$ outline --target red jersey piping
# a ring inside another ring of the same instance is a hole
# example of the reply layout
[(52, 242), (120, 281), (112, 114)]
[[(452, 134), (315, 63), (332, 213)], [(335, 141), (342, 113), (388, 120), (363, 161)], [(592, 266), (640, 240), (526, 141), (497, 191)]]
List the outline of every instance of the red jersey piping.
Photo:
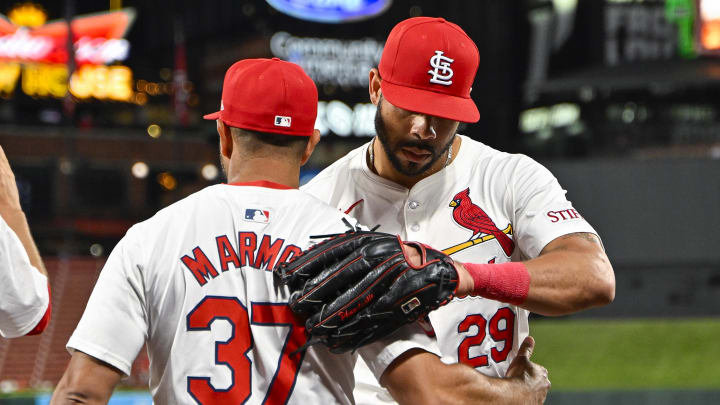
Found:
[(263, 180), (258, 180), (258, 181), (226, 183), (227, 185), (240, 186), (251, 186), (268, 188), (275, 189), (295, 189), (295, 187), (291, 187), (283, 184), (276, 183), (271, 181)]

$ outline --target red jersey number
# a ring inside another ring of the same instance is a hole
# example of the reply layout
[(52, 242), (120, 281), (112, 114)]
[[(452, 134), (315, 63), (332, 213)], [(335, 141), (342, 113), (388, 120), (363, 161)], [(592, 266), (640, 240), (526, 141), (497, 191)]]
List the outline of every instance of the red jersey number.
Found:
[(458, 326), (458, 333), (467, 333), (472, 325), (477, 326), (477, 334), (465, 337), (458, 347), (458, 356), (459, 362), (466, 364), (474, 368), (482, 367), (488, 365), (488, 359), (487, 355), (478, 356), (474, 357), (470, 357), (469, 352), (471, 347), (481, 345), (485, 338), (486, 334), (486, 326), (487, 322), (483, 316), (478, 314), (473, 315), (468, 315)]
[(305, 333), (303, 324), (296, 322), (287, 304), (281, 303), (251, 303), (252, 313), (252, 323), (249, 318), (247, 308), (235, 297), (227, 297), (207, 296), (187, 316), (187, 331), (209, 331), (214, 320), (223, 319), (230, 323), (232, 331), (230, 339), (215, 344), (215, 364), (230, 368), (232, 382), (229, 387), (222, 389), (215, 388), (208, 377), (188, 376), (186, 388), (195, 401), (200, 404), (244, 403), (251, 396), (251, 361), (247, 354), (253, 348), (253, 340), (249, 324), (273, 327), (285, 327), (289, 329), (278, 364), (278, 368), (269, 384), (262, 404), (277, 405), (286, 403), (293, 389), (304, 353), (290, 354), (305, 343)]
[(477, 332), (473, 335), (469, 335), (465, 337), (458, 347), (458, 361), (474, 368), (484, 367), (489, 365), (488, 354), (470, 357), (470, 348), (482, 345), (487, 335), (496, 343), (502, 342), (502, 349), (498, 349), (501, 345), (497, 344), (490, 349), (490, 356), (495, 363), (500, 363), (506, 360), (513, 346), (514, 332), (515, 314), (509, 307), (503, 307), (498, 310), (490, 319), (489, 323), (482, 315), (478, 314), (468, 315), (458, 326), (458, 333), (469, 333), (473, 325), (477, 328)]

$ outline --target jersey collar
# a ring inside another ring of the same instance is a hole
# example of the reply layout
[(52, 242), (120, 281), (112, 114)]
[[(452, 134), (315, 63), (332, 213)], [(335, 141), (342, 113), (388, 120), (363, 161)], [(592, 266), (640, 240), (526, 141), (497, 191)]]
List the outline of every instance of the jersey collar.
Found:
[(227, 183), (227, 185), (240, 186), (251, 186), (267, 188), (276, 189), (283, 189), (281, 190), (289, 189), (293, 189), (295, 188), (286, 185), (264, 180), (260, 180), (256, 181), (244, 182), (239, 182)]

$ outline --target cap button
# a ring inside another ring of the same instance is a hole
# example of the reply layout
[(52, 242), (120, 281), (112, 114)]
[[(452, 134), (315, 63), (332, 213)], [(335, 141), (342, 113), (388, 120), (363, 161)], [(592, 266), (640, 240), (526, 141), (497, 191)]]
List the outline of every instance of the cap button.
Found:
[(280, 61), (280, 59), (276, 57), (274, 57), (270, 60), (276, 61)]
[(443, 18), (441, 17), (439, 18), (438, 19), (439, 22), (443, 22), (443, 23), (447, 21)]

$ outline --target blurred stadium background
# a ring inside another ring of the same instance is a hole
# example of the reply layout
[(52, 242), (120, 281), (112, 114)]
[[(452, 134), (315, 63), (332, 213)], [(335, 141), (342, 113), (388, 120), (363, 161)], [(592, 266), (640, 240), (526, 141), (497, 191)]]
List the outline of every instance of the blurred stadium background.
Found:
[[(499, 149), (527, 154), (547, 165), (569, 191), (569, 198), (600, 232), (617, 274), (617, 297), (613, 305), (560, 319), (532, 319), (531, 330), (537, 341), (535, 360), (548, 367), (553, 385), (548, 404), (720, 404), (720, 209), (720, 0), (331, 0), (143, 0), (37, 0), (31, 3), (0, 2), (0, 143), (11, 161), (36, 241), (45, 258), (53, 287), (53, 320), (42, 336), (0, 341), (0, 404), (44, 404), (70, 358), (63, 347), (78, 320), (105, 259), (129, 226), (190, 193), (223, 180), (218, 165), (215, 123), (202, 121), (201, 114), (217, 110), (224, 71), (237, 59), (275, 56), (301, 64), (317, 83), (321, 99), (317, 126), (326, 135), (303, 174), (305, 180), (373, 135), (374, 108), (367, 97), (367, 71), (378, 63), (386, 35), (395, 23), (410, 16), (441, 16), (462, 26), (478, 45), (482, 59), (472, 94), (482, 114), (481, 122), (461, 128), (461, 132)], [(146, 391), (148, 360), (143, 352), (113, 403), (151, 403)]]

